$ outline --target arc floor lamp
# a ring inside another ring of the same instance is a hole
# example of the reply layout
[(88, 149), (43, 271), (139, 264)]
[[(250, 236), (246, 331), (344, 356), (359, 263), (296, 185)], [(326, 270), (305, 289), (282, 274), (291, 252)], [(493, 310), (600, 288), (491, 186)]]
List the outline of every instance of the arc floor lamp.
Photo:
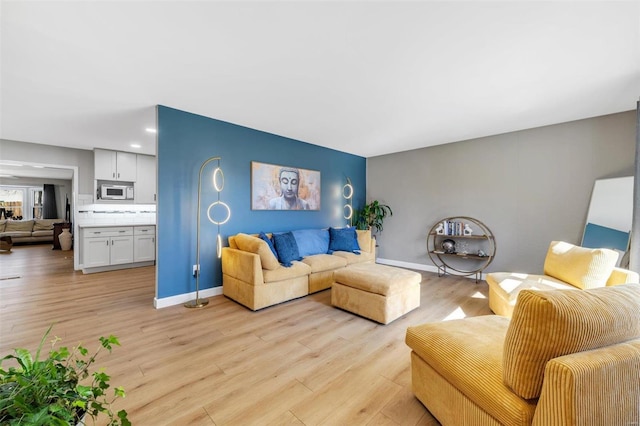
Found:
[[(220, 226), (226, 223), (230, 219), (231, 213), (229, 206), (220, 200), (220, 194), (224, 187), (224, 175), (220, 165), (221, 157), (212, 157), (203, 162), (200, 168), (198, 181), (197, 206), (197, 224), (196, 247), (196, 267), (194, 272), (196, 279), (196, 299), (188, 302), (184, 306), (188, 308), (202, 308), (208, 304), (208, 300), (199, 298), (200, 257), (200, 239), (201, 217), (201, 200), (202, 178), (203, 171), (206, 165), (213, 161), (217, 161), (217, 167), (213, 170), (212, 182), (213, 186), (217, 193), (217, 200), (210, 204), (207, 210), (207, 216), (210, 222), (217, 226), (216, 248), (217, 258), (221, 258), (222, 242), (220, 232)], [(217, 220), (212, 216), (213, 212), (211, 212), (218, 207), (222, 207), (226, 212), (226, 217), (221, 220)]]

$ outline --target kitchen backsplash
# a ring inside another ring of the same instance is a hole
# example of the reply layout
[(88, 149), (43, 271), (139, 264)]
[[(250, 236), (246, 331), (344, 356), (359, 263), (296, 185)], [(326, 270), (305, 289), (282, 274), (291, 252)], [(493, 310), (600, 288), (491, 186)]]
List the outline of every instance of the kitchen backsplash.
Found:
[(87, 204), (80, 206), (76, 218), (78, 226), (87, 225), (102, 224), (106, 225), (129, 224), (156, 224), (156, 204), (149, 205), (143, 204), (108, 204)]

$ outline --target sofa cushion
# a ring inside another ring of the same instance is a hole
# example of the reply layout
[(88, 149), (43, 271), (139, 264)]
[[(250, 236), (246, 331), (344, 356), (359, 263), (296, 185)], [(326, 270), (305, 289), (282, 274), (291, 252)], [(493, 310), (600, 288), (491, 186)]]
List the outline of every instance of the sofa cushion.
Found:
[(556, 290), (546, 291), (524, 290), (520, 292), (514, 310), (512, 319), (505, 338), (503, 363), (505, 383), (516, 393), (526, 399), (539, 397), (542, 386), (544, 369), (548, 361), (559, 356), (598, 348), (640, 337), (640, 284), (625, 284), (616, 286), (577, 291), (573, 290)]
[(284, 266), (289, 267), (293, 264), (291, 262), (295, 260), (302, 260), (302, 257), (300, 256), (297, 244), (292, 232), (285, 232), (287, 233), (273, 234), (272, 237), (275, 248), (278, 254), (278, 261)]
[(53, 237), (53, 230), (41, 230), (37, 231), (35, 230), (31, 232), (31, 236), (34, 237)]
[(265, 284), (286, 280), (309, 275), (311, 271), (309, 266), (301, 262), (297, 261), (292, 261), (290, 267), (283, 267), (279, 265), (278, 269), (270, 270), (263, 270), (263, 276)]
[(338, 256), (326, 254), (318, 254), (309, 256), (303, 258), (302, 262), (310, 266), (312, 273), (328, 271), (344, 267), (347, 265), (347, 261), (343, 258)]
[(346, 227), (344, 228), (329, 228), (329, 236), (330, 236), (328, 253), (330, 254), (336, 251), (343, 251), (357, 253), (360, 249), (358, 242), (356, 231), (354, 227)]
[(5, 226), (7, 221), (6, 219), (4, 220), (0, 220), (0, 232), (4, 232), (5, 228)]
[(24, 238), (28, 238), (32, 236), (32, 232), (30, 231), (11, 231), (7, 232), (1, 232), (0, 236), (11, 236), (15, 243), (15, 239)]
[(13, 220), (8, 220), (5, 226), (5, 232), (31, 232), (33, 229), (34, 221), (32, 220), (19, 221)]
[(548, 275), (582, 289), (601, 287), (605, 286), (608, 279), (612, 272), (617, 260), (618, 255), (614, 250), (599, 248), (601, 249), (594, 249), (581, 247), (560, 241), (552, 241), (546, 256), (544, 266), (544, 274)]
[(363, 252), (357, 253), (341, 251), (337, 251), (333, 253), (333, 256), (338, 257), (344, 258), (348, 265), (368, 262), (370, 263), (375, 261), (374, 254), (371, 252)]
[(306, 229), (304, 230), (296, 230), (292, 231), (294, 237), (296, 241), (299, 251), (299, 255), (302, 257), (319, 254), (326, 254), (329, 247), (329, 229)]
[(64, 222), (63, 221), (62, 219), (35, 219), (34, 222), (33, 231), (37, 231), (52, 230), (54, 229), (54, 223)]
[(521, 273), (505, 272), (493, 272), (486, 275), (486, 280), (492, 290), (501, 296), (505, 300), (514, 305), (519, 292), (525, 289), (534, 290), (547, 290), (570, 289), (578, 290), (577, 288), (565, 282), (550, 276)]
[(240, 250), (258, 254), (260, 258), (261, 264), (263, 269), (271, 270), (279, 268), (278, 260), (271, 251), (266, 242), (259, 238), (246, 234), (240, 233), (235, 236), (235, 242)]

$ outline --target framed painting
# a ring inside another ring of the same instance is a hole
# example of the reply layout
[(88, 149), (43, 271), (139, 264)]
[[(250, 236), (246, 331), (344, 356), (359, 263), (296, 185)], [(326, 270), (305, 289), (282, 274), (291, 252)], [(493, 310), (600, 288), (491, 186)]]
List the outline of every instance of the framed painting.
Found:
[(317, 171), (288, 166), (269, 164), (251, 161), (251, 210), (320, 210), (321, 192), (321, 173)]

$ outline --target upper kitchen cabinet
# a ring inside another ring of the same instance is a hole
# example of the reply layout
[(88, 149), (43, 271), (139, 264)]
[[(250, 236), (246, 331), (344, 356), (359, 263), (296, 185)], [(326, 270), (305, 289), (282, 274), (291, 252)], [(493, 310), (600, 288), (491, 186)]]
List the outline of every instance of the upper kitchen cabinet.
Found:
[(94, 172), (96, 180), (136, 182), (137, 159), (137, 155), (133, 153), (121, 152), (99, 149), (94, 149)]
[(156, 204), (156, 156), (137, 154), (137, 180), (134, 185), (135, 187), (134, 196), (136, 204)]

